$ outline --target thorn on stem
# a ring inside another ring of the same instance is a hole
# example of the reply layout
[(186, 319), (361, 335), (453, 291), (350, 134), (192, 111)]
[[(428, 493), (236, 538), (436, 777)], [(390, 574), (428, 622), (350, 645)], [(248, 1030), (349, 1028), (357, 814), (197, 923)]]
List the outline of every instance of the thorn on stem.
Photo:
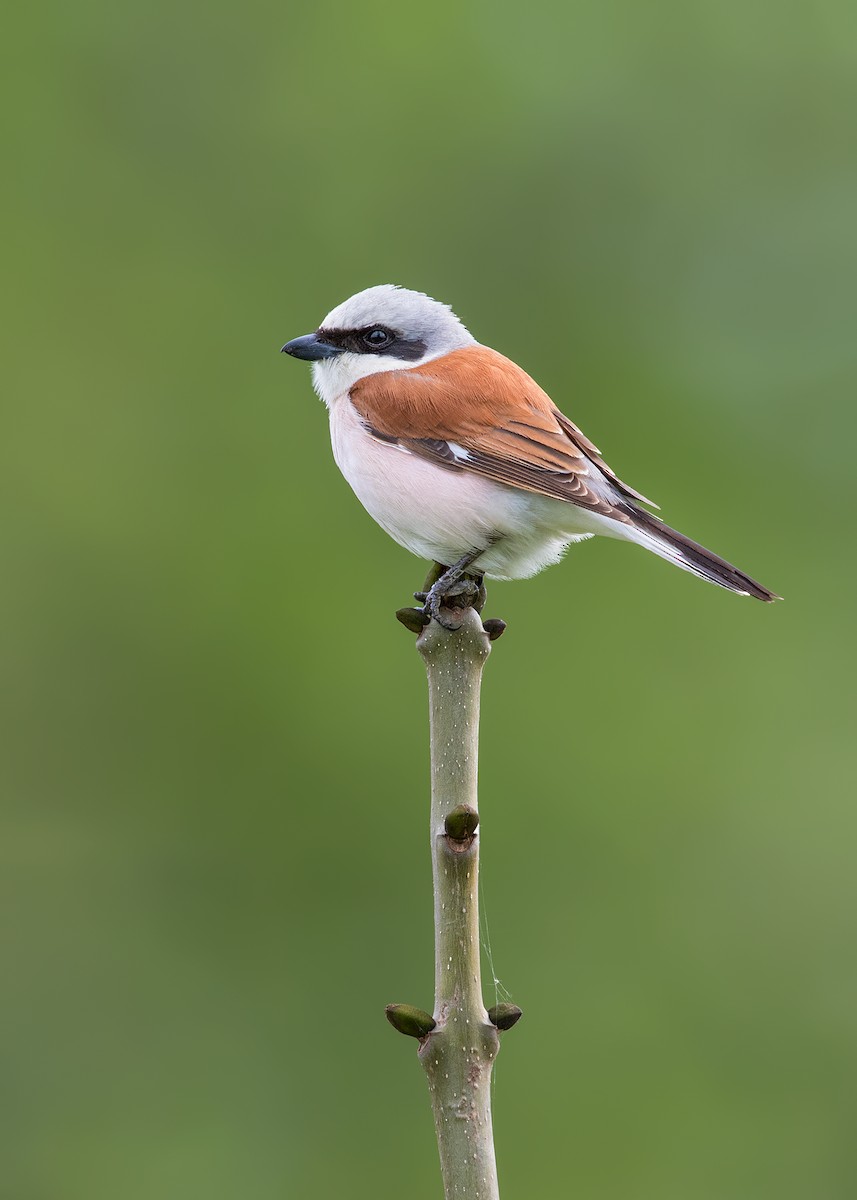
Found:
[(522, 1015), (522, 1010), (516, 1005), (509, 1003), (499, 1003), (488, 1010), (489, 1021), (499, 1030), (504, 1031), (513, 1027)]
[(414, 1006), (403, 1004), (391, 1004), (386, 1006), (385, 1013), (388, 1020), (397, 1031), (407, 1036), (423, 1039), (436, 1027), (436, 1022), (430, 1014)]
[(490, 641), (497, 640), (503, 633), (507, 627), (506, 622), (498, 618), (489, 618), (483, 622), (483, 627)]
[(413, 633), (418, 635), (430, 621), (430, 616), (421, 609), (417, 608), (405, 607), (396, 611), (395, 615), (397, 620)]

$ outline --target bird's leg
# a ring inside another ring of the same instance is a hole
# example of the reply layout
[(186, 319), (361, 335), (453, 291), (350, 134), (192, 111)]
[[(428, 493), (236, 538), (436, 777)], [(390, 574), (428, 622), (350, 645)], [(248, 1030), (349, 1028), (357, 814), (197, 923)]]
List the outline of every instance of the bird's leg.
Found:
[(415, 594), (415, 598), (425, 602), (425, 612), (445, 628), (452, 629), (458, 628), (458, 624), (441, 616), (442, 607), (463, 608), (474, 606), (480, 609), (484, 601), (484, 588), (481, 574), (474, 578), (467, 575), (467, 568), (485, 551), (480, 547), (470, 551), (449, 568), (436, 563), (426, 581), (427, 591)]
[(424, 582), (422, 591), (414, 593), (414, 598), (424, 602), (430, 589), (437, 581), (449, 568), (445, 565), (438, 562), (434, 562), (431, 567)]

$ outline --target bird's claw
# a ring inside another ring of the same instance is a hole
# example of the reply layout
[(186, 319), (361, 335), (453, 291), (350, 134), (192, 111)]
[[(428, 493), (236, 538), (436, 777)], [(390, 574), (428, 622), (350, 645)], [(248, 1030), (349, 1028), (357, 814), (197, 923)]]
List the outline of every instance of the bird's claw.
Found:
[(465, 577), (442, 587), (443, 579), (439, 580), (425, 593), (415, 593), (415, 598), (424, 602), (424, 612), (447, 630), (458, 630), (461, 626), (463, 612), (470, 607), (475, 607), (479, 611), (484, 603), (485, 597), (484, 585), (471, 578)]

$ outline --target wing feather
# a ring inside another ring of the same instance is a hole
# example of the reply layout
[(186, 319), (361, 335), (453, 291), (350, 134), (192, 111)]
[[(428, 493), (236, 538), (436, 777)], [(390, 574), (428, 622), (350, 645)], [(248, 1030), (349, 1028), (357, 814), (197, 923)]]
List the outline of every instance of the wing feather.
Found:
[(368, 375), (351, 387), (350, 398), (370, 431), (382, 441), (393, 442), (448, 469), (473, 471), (497, 482), (578, 505), (625, 523), (629, 520), (621, 504), (623, 495), (651, 504), (642, 495), (622, 482), (601, 458), (598, 450), (520, 367), (491, 349), (478, 346), (462, 349), (418, 367)]

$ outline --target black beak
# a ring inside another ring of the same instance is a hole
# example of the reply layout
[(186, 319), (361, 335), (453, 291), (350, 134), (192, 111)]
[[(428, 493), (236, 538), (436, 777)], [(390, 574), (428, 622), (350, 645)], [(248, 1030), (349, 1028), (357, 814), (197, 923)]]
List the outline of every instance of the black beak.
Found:
[(303, 360), (313, 361), (331, 358), (343, 353), (342, 349), (326, 342), (318, 336), (318, 332), (292, 339), (282, 347), (282, 352)]

